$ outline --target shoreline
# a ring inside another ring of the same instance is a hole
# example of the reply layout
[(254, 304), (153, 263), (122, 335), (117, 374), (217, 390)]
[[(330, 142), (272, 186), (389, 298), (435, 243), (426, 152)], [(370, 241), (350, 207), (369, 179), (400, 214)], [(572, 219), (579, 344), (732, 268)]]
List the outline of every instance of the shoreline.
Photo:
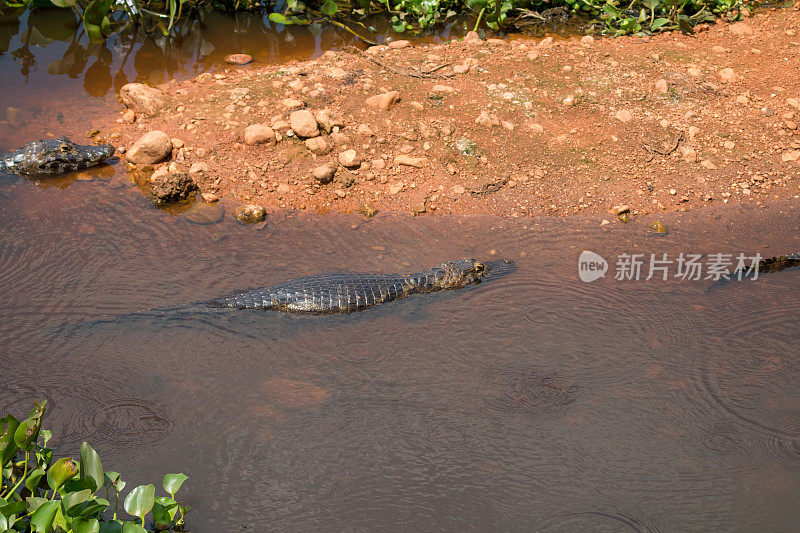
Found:
[(800, 10), (761, 12), (739, 23), (701, 26), (697, 35), (663, 34), (649, 38), (627, 37), (614, 38), (481, 40), (472, 34), (462, 41), (414, 46), (401, 41), (363, 51), (330, 51), (315, 59), (278, 66), (249, 66), (162, 85), (153, 93), (158, 109), (154, 113), (132, 100), (116, 122), (103, 126), (103, 137), (128, 150), (147, 131), (163, 131), (171, 141), (167, 161), (134, 169), (139, 183), (177, 173), (187, 173), (207, 199), (224, 198), (274, 209), (356, 212), (386, 211), (415, 214), (492, 214), (505, 216), (602, 215), (609, 220), (621, 216), (683, 211), (730, 202), (768, 204), (774, 200), (797, 198), (800, 191)]

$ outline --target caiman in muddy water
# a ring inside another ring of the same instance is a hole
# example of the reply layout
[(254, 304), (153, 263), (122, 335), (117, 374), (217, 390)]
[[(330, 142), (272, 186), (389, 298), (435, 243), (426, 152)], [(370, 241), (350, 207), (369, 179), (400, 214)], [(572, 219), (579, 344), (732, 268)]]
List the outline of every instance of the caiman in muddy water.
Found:
[(48, 139), (29, 142), (20, 148), (9, 153), (0, 156), (0, 172), (6, 172), (26, 176), (32, 176), (48, 174), (55, 174), (84, 169), (101, 163), (113, 155), (115, 150), (111, 144), (95, 145), (80, 145), (73, 143), (63, 136), (57, 139)]
[(413, 294), (434, 292), (462, 288), (473, 283), (479, 283), (493, 265), (469, 258), (445, 262), (426, 270), (407, 275), (395, 274), (372, 274), (352, 272), (337, 272), (317, 274), (294, 279), (277, 285), (249, 290), (197, 303), (212, 308), (251, 309), (276, 310), (297, 313), (345, 313), (363, 310), (382, 303), (403, 298)]

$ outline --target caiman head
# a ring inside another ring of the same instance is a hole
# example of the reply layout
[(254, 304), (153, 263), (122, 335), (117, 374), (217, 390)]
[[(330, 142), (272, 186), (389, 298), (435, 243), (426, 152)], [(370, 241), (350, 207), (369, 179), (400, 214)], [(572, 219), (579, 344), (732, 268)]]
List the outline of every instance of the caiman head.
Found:
[(7, 156), (5, 162), (8, 171), (24, 175), (55, 174), (84, 169), (101, 163), (113, 155), (115, 150), (111, 144), (95, 145), (79, 145), (72, 142), (63, 136), (57, 139), (40, 140), (31, 142)]
[(433, 289), (451, 289), (460, 288), (473, 283), (479, 283), (490, 268), (487, 264), (471, 258), (444, 262), (432, 269), (435, 274), (434, 286)]

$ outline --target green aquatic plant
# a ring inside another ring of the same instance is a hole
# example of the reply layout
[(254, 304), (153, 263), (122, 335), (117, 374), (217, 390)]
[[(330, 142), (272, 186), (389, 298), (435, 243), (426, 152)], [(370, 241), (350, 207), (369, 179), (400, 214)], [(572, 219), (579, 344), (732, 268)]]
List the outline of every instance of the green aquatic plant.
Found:
[[(80, 446), (79, 459), (63, 457), (53, 461), (53, 449), (47, 447), (52, 432), (41, 428), (46, 409), (46, 402), (36, 403), (26, 420), (20, 421), (10, 414), (0, 419), (0, 466), (2, 473), (0, 480), (0, 533), (11, 533), (30, 531), (36, 533), (62, 532), (67, 533), (142, 533), (172, 529), (179, 531), (183, 529), (189, 508), (180, 504), (174, 496), (189, 477), (183, 474), (167, 474), (161, 483), (168, 496), (155, 496), (155, 487), (151, 484), (137, 486), (128, 493), (123, 502), (124, 511), (137, 520), (122, 520), (118, 518), (120, 497), (126, 485), (118, 472), (104, 471), (98, 453), (86, 441)], [(152, 522), (148, 523), (147, 517), (152, 513)], [(114, 506), (109, 503), (113, 494)]]

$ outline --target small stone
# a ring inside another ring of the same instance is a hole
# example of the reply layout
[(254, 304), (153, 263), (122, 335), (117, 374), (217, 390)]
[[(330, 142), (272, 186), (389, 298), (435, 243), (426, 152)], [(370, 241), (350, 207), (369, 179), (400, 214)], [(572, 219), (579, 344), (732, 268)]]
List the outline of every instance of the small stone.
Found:
[(245, 144), (250, 145), (264, 144), (275, 145), (277, 141), (275, 131), (270, 127), (265, 124), (253, 124), (246, 127), (244, 133), (244, 140)]
[(342, 189), (335, 189), (334, 192), (335, 195), (340, 198), (345, 198), (345, 197), (347, 193)]
[(800, 150), (790, 150), (783, 152), (781, 157), (783, 162), (797, 161), (800, 160)]
[(733, 82), (737, 80), (739, 76), (732, 68), (722, 68), (719, 73), (720, 78), (725, 82)]
[(224, 219), (225, 211), (224, 206), (210, 202), (195, 202), (189, 209), (181, 214), (182, 217), (195, 224), (202, 225), (209, 225), (219, 223)]
[(367, 203), (362, 206), (359, 211), (367, 218), (371, 218), (375, 216), (377, 214), (378, 210), (372, 205)]
[(688, 131), (689, 140), (693, 142), (700, 131), (699, 127), (694, 126), (689, 126)]
[(736, 103), (743, 105), (748, 105), (750, 100), (749, 99), (746, 95), (742, 94), (736, 97)]
[(339, 154), (338, 159), (339, 163), (343, 166), (347, 168), (356, 168), (360, 166), (362, 162), (362, 158), (357, 154), (356, 150), (350, 149)]
[(253, 56), (246, 54), (232, 54), (225, 57), (224, 61), (229, 64), (240, 65), (244, 65), (248, 64), (253, 61)]
[(400, 99), (400, 95), (399, 91), (390, 91), (388, 92), (372, 96), (366, 99), (365, 103), (371, 107), (375, 107), (381, 110), (388, 110)]
[(179, 138), (172, 138), (171, 141), (173, 148), (174, 149), (178, 149), (183, 148), (185, 144), (183, 140)]
[(218, 201), (219, 199), (218, 195), (214, 193), (208, 192), (204, 192), (201, 196), (204, 201), (208, 203), (213, 203)]
[(621, 215), (630, 211), (630, 207), (625, 204), (624, 204), (612, 207), (612, 212), (617, 216)]
[(535, 133), (536, 133), (540, 134), (544, 132), (544, 127), (537, 123), (531, 123), (527, 126)]
[(573, 95), (567, 95), (562, 101), (562, 103), (566, 106), (570, 106), (574, 105), (575, 99)]
[(739, 22), (732, 24), (727, 29), (732, 33), (739, 36), (752, 35), (754, 31), (751, 25), (747, 23), (743, 22)]
[(172, 151), (172, 145), (169, 136), (161, 130), (155, 130), (147, 133), (141, 137), (130, 147), (125, 155), (128, 161), (135, 164), (153, 164), (167, 157)]
[(723, 147), (727, 150), (732, 150), (735, 148), (735, 144), (733, 141), (727, 140), (725, 142), (724, 140)]
[(302, 108), (305, 104), (303, 102), (297, 99), (293, 98), (286, 98), (281, 100), (281, 104), (285, 107), (290, 110)]
[(652, 231), (658, 234), (665, 234), (667, 233), (667, 229), (663, 223), (659, 221), (655, 221), (648, 226)]
[(390, 184), (389, 190), (389, 194), (392, 195), (396, 195), (401, 192), (404, 188), (404, 184), (402, 182), (398, 182), (391, 185)]
[(325, 155), (331, 152), (334, 148), (334, 144), (327, 136), (319, 136), (311, 138), (305, 140), (304, 143), (307, 149), (311, 152), (317, 155)]
[(457, 185), (452, 187), (452, 192), (458, 195), (463, 195), (466, 191), (465, 187), (464, 187), (460, 185)]
[(207, 163), (203, 162), (194, 162), (190, 167), (189, 172), (190, 174), (207, 173), (209, 172), (209, 167)]
[(800, 110), (800, 98), (787, 98), (786, 100), (786, 104), (795, 109)]
[(388, 46), (389, 49), (398, 49), (405, 48), (411, 46), (411, 45), (410, 41), (406, 40), (397, 40), (389, 43)]
[(375, 159), (371, 161), (371, 168), (378, 170), (384, 169), (386, 164), (384, 159)]
[(313, 175), (320, 183), (325, 184), (332, 182), (338, 166), (335, 162), (331, 162), (319, 166), (315, 168), (312, 172)]
[(186, 198), (191, 192), (197, 189), (196, 185), (186, 173), (168, 173), (160, 175), (153, 181), (153, 194), (158, 205)]
[(428, 158), (424, 157), (416, 157), (405, 155), (399, 155), (394, 158), (395, 164), (400, 165), (411, 166), (417, 168), (422, 168), (428, 164)]
[(236, 207), (234, 211), (234, 215), (239, 222), (250, 224), (260, 222), (266, 218), (266, 211), (264, 207), (260, 205), (251, 204), (247, 205), (241, 205)]
[(480, 114), (475, 120), (475, 123), (487, 127), (500, 126), (500, 120), (496, 115), (492, 114), (485, 110), (482, 110)]
[(506, 121), (502, 121), (501, 124), (503, 127), (504, 128), (509, 131), (513, 131), (515, 128), (514, 124), (512, 122)]
[(702, 70), (696, 66), (692, 66), (687, 69), (687, 73), (691, 76), (694, 77), (698, 77), (702, 76)]
[(660, 79), (655, 82), (654, 86), (657, 94), (663, 94), (668, 92), (668, 84), (667, 80), (664, 79)]
[(345, 124), (343, 119), (340, 114), (331, 111), (327, 109), (322, 109), (315, 112), (314, 115), (316, 120), (319, 125), (325, 132), (330, 134), (335, 128), (342, 128)]
[(580, 41), (582, 45), (587, 46), (589, 46), (594, 43), (595, 40), (593, 36), (589, 35), (586, 35), (582, 37)]
[(435, 84), (432, 89), (432, 92), (436, 93), (453, 94), (457, 92), (452, 86), (440, 84)]
[(675, 189), (671, 189), (668, 191), (670, 195), (674, 195), (673, 196), (677, 194), (677, 190)]
[(311, 111), (305, 109), (293, 111), (290, 115), (290, 126), (294, 133), (300, 137), (305, 138), (315, 137), (320, 134), (317, 121)]
[(280, 183), (276, 188), (276, 193), (281, 194), (287, 194), (291, 192), (291, 186), (287, 183)]
[(374, 136), (374, 133), (372, 129), (368, 125), (364, 124), (360, 124), (357, 129), (357, 133), (361, 134), (359, 135), (370, 136), (368, 137)]
[(120, 97), (125, 105), (141, 115), (148, 117), (152, 117), (158, 114), (165, 106), (164, 94), (161, 90), (138, 83), (128, 83), (120, 88)]
[(700, 166), (706, 169), (711, 170), (716, 170), (717, 168), (715, 164), (710, 160), (707, 159), (700, 162)]
[(631, 121), (633, 117), (630, 111), (624, 109), (622, 110), (618, 110), (614, 115), (616, 119), (624, 123), (627, 123)]
[(126, 123), (130, 124), (135, 122), (136, 118), (136, 114), (134, 110), (132, 109), (126, 109), (122, 116), (122, 120)]

